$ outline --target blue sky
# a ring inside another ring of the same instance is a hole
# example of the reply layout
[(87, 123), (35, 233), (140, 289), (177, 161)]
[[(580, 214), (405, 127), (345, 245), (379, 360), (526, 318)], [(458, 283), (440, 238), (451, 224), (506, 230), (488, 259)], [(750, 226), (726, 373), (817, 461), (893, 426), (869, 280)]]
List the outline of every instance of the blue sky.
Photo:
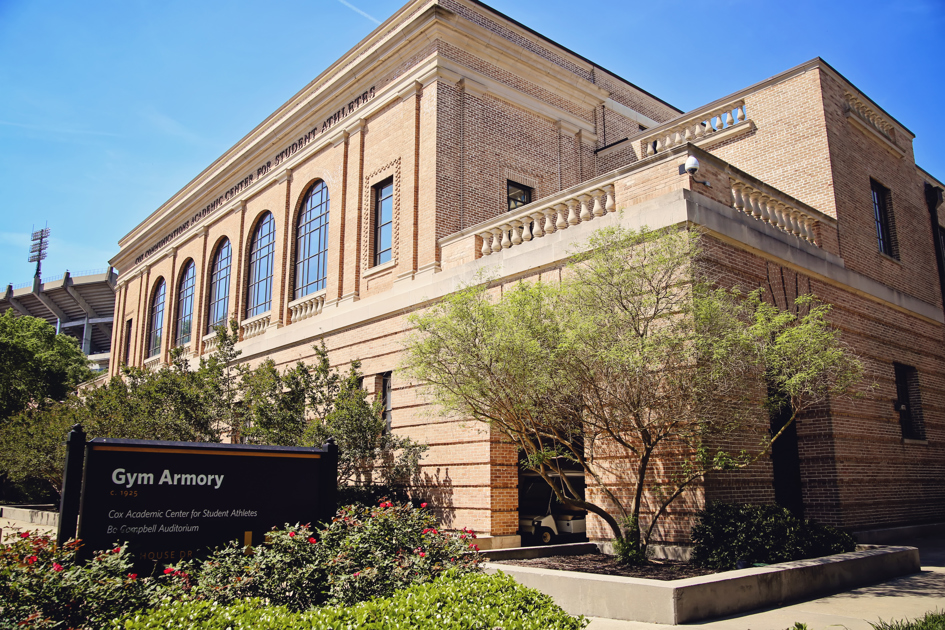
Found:
[[(29, 282), (35, 266), (27, 262), (30, 230), (48, 223), (53, 235), (43, 275), (105, 267), (117, 250), (117, 241), (255, 126), (400, 7), (401, 0), (271, 0), (267, 2), (236, 0), (84, 0), (80, 2), (41, 0), (0, 0), (0, 217), (0, 284)], [(492, 0), (498, 10), (686, 111), (820, 55), (915, 134), (916, 161), (939, 179), (945, 178), (941, 114), (945, 100), (945, 0), (764, 2), (759, 0), (615, 1), (576, 4), (571, 0)]]

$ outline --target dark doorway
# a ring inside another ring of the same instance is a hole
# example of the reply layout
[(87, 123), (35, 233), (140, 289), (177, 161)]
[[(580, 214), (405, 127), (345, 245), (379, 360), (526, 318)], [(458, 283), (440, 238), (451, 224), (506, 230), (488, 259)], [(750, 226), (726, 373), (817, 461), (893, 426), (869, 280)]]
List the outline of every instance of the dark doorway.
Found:
[[(789, 510), (799, 518), (803, 518), (804, 510), (801, 482), (801, 476), (797, 424), (795, 419), (773, 443), (771, 453), (773, 469), (773, 483), (776, 503)], [(783, 403), (776, 411), (771, 412), (771, 435), (775, 435), (785, 424), (790, 419), (791, 413), (789, 405)]]

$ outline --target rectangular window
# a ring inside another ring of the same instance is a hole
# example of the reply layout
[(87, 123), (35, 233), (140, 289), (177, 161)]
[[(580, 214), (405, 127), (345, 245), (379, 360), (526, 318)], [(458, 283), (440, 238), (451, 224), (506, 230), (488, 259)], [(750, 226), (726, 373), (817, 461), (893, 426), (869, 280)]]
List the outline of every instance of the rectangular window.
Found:
[(383, 407), (382, 413), (382, 417), (385, 423), (386, 431), (391, 431), (392, 427), (392, 372), (381, 373), (380, 379), (379, 396), (380, 394)]
[(875, 221), (879, 250), (883, 253), (899, 260), (899, 254), (892, 211), (891, 196), (890, 190), (874, 180), (870, 179)]
[(902, 436), (905, 439), (925, 440), (924, 422), (921, 405), (918, 376), (916, 368), (898, 363), (894, 363), (897, 398), (895, 402), (895, 407), (899, 414)]
[(374, 243), (373, 247), (374, 255), (374, 267), (392, 260), (393, 198), (393, 178), (389, 178), (374, 187)]
[(507, 180), (507, 191), (508, 211), (512, 211), (531, 202), (533, 198), (533, 189), (529, 187), (517, 183), (511, 180)]
[(133, 319), (128, 319), (125, 324), (124, 339), (124, 365), (130, 365), (132, 344), (131, 337), (132, 333)]

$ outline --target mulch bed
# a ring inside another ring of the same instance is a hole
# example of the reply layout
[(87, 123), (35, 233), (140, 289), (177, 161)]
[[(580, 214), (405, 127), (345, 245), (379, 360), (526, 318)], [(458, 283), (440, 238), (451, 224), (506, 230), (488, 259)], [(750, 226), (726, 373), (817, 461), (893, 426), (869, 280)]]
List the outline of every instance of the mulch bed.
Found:
[(714, 570), (694, 566), (681, 562), (666, 560), (658, 560), (637, 566), (620, 564), (614, 557), (603, 554), (582, 554), (584, 555), (556, 556), (542, 558), (489, 561), (498, 564), (503, 564), (537, 568), (573, 571), (596, 574), (664, 580), (673, 580), (714, 574)]

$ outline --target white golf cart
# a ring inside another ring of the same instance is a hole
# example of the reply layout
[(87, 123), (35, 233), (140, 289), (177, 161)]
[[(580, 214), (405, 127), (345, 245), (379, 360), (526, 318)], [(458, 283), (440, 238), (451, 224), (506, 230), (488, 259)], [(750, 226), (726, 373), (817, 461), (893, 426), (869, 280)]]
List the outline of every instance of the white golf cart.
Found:
[[(519, 478), (519, 532), (524, 541), (531, 540), (533, 544), (546, 545), (562, 542), (578, 542), (586, 539), (586, 512), (569, 509), (558, 502), (551, 488), (544, 479), (534, 473), (522, 472)], [(566, 473), (571, 484), (584, 490), (583, 472)]]

